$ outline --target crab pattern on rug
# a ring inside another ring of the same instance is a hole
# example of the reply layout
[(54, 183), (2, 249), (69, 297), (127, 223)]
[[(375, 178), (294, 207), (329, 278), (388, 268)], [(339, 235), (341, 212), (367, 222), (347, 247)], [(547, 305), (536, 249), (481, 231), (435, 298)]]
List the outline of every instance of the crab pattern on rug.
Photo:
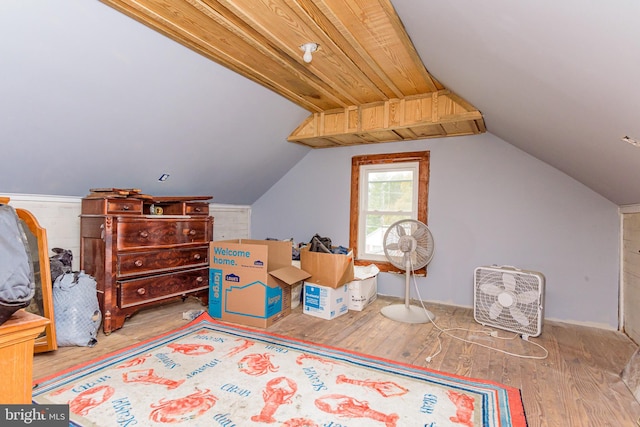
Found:
[(243, 427), (248, 426), (308, 427), (402, 426), (454, 427), (522, 427), (527, 426), (519, 390), (496, 383), (452, 375), (331, 347), (323, 346), (240, 326), (217, 322), (205, 313), (184, 327), (35, 382), (32, 401), (39, 404), (69, 404), (72, 426), (148, 426), (171, 425)]

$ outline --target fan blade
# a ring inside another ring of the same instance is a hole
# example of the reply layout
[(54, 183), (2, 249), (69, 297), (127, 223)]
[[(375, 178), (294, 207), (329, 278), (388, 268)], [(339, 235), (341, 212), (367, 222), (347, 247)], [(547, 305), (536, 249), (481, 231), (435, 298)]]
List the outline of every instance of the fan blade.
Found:
[(496, 300), (491, 306), (489, 312), (489, 317), (493, 320), (497, 319), (500, 315), (503, 307)]
[(538, 299), (539, 295), (539, 292), (535, 290), (530, 290), (517, 295), (517, 301), (520, 303), (524, 304), (528, 304), (534, 302)]
[(491, 283), (485, 283), (480, 285), (480, 287), (481, 291), (487, 294), (492, 296), (496, 296), (502, 292), (501, 288)]
[(514, 305), (510, 307), (510, 312), (513, 318), (519, 323), (524, 326), (528, 326), (530, 323), (529, 319), (525, 316), (523, 312)]
[(406, 235), (406, 232), (404, 228), (401, 224), (397, 224), (399, 225), (396, 225), (396, 233), (399, 235), (397, 236), (402, 236)]
[(502, 280), (504, 284), (505, 289), (508, 291), (514, 292), (516, 287), (516, 280), (515, 276), (509, 273), (503, 273), (502, 276)]
[(398, 251), (399, 249), (398, 243), (396, 242), (392, 243), (388, 243), (386, 246), (386, 249), (390, 251)]
[(417, 240), (419, 240), (426, 237), (427, 236), (427, 232), (426, 228), (418, 226), (414, 231), (413, 229), (412, 236)]

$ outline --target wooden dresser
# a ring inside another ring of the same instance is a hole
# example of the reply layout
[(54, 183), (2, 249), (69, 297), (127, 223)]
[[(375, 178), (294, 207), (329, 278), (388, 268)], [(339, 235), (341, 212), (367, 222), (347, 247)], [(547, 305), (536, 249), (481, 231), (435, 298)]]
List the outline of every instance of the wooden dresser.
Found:
[(103, 330), (106, 335), (122, 327), (126, 319), (140, 309), (163, 302), (192, 295), (200, 298), (203, 304), (207, 303), (208, 294), (209, 244), (213, 237), (213, 219), (209, 214), (208, 203), (201, 201), (212, 197), (189, 198), (169, 197), (147, 199), (102, 197), (82, 199), (81, 227), (80, 268), (96, 279), (99, 302), (103, 317)]

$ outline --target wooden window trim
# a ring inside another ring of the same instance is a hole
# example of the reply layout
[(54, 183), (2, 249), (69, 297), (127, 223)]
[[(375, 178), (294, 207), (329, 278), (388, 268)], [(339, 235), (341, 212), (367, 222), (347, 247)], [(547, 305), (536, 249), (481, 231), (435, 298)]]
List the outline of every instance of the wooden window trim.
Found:
[[(353, 249), (355, 265), (364, 266), (374, 264), (379, 268), (381, 272), (393, 272), (404, 273), (404, 271), (394, 267), (391, 263), (383, 261), (362, 260), (358, 259), (358, 236), (359, 224), (358, 224), (359, 212), (360, 166), (366, 165), (415, 162), (419, 162), (418, 193), (418, 220), (427, 225), (428, 211), (428, 195), (430, 152), (427, 151), (385, 154), (354, 156), (352, 159), (351, 178), (350, 223), (350, 229), (349, 246)], [(418, 274), (426, 275), (426, 267), (415, 271)]]

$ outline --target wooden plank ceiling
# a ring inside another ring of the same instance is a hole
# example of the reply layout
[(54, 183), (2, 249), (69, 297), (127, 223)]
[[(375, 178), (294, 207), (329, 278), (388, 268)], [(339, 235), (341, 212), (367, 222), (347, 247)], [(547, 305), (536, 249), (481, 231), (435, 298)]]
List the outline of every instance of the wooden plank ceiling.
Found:
[[(481, 113), (466, 101), (448, 90), (428, 73), (389, 0), (102, 0), (103, 2), (212, 60), (274, 91), (309, 111), (311, 115), (291, 133), (287, 140), (316, 148), (439, 137), (478, 134), (486, 131)], [(310, 64), (303, 61), (301, 46), (310, 41), (319, 45)]]

